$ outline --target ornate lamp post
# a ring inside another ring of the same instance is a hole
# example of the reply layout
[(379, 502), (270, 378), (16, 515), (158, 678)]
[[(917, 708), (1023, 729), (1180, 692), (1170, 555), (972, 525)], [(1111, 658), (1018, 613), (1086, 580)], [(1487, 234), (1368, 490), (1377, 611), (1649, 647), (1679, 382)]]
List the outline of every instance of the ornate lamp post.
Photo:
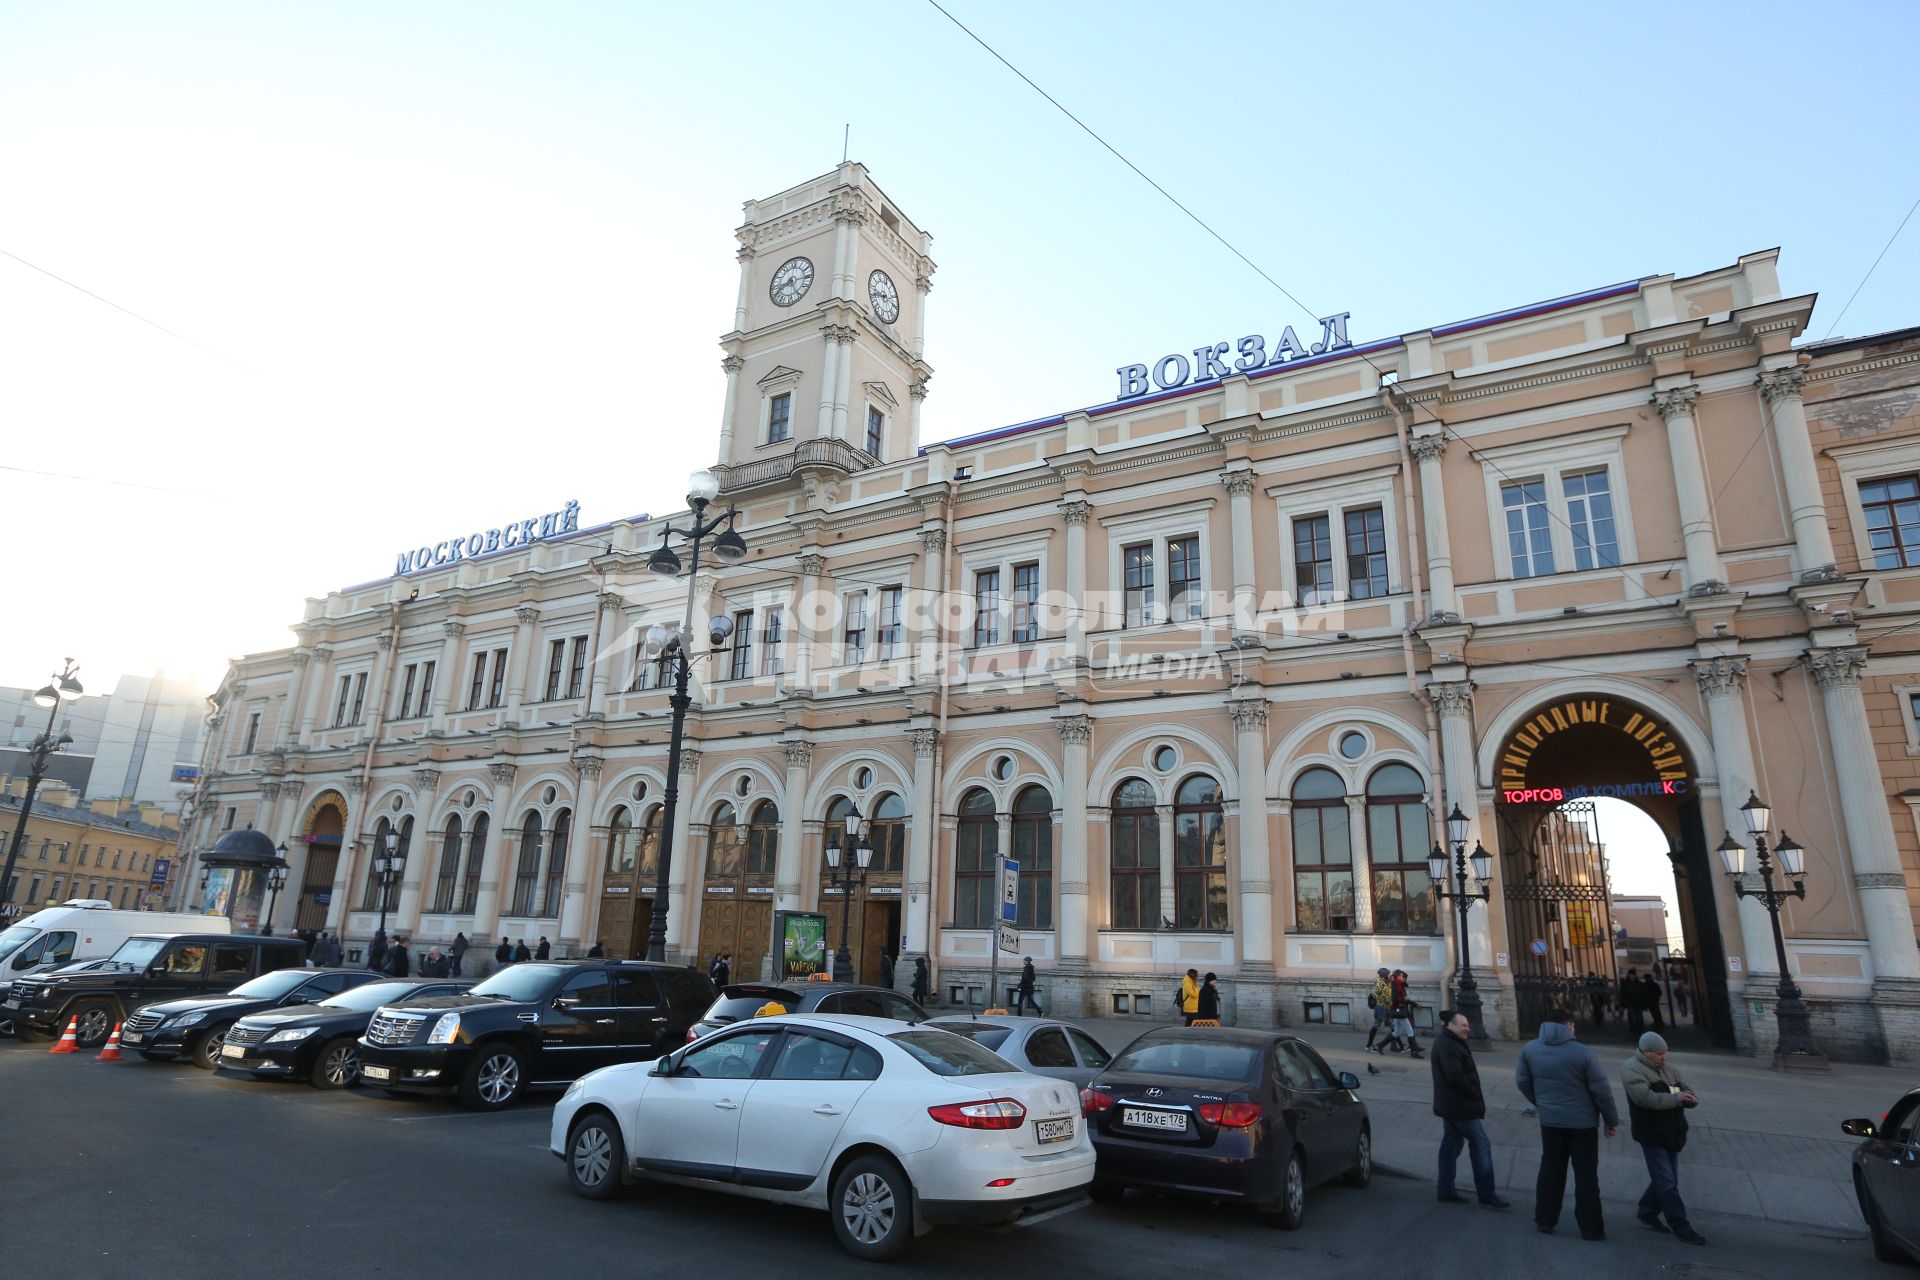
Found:
[[(1750, 889), (1745, 879), (1747, 850), (1729, 832), (1718, 849), (1737, 896), (1756, 898), (1766, 909), (1770, 918), (1779, 974), (1778, 995), (1775, 1012), (1778, 1034), (1774, 1063), (1777, 1069), (1828, 1071), (1830, 1065), (1811, 1034), (1809, 1013), (1791, 976), (1779, 911), (1790, 898), (1806, 898), (1804, 849), (1783, 831), (1778, 843), (1769, 851), (1770, 808), (1752, 792), (1741, 809), (1749, 834), (1755, 842), (1757, 867), (1763, 888)], [(1791, 889), (1775, 887), (1774, 858), (1793, 884)]]
[[(829, 871), (838, 870), (842, 897), (842, 925), (840, 942), (835, 961), (835, 977), (844, 980), (853, 966), (849, 942), (851, 895), (856, 884), (864, 887), (873, 853), (863, 819), (856, 808), (850, 808), (844, 823), (847, 849), (852, 856), (844, 859), (842, 846), (836, 841), (834, 833), (830, 832), (824, 853)], [(856, 862), (858, 874), (855, 878)]]
[(406, 852), (399, 847), (399, 835), (391, 826), (384, 835), (382, 848), (376, 852), (372, 865), (381, 886), (379, 934), (384, 937), (386, 919), (390, 904), (392, 886), (401, 876), (406, 860)]
[[(738, 513), (732, 506), (708, 519), (705, 514), (719, 491), (719, 480), (711, 471), (701, 470), (690, 476), (688, 498), (691, 520), (689, 527), (663, 526), (661, 544), (649, 558), (648, 570), (664, 577), (680, 576), (684, 566), (670, 543), (675, 535), (687, 543), (689, 555), (684, 569), (688, 584), (684, 622), (680, 627), (651, 626), (645, 636), (646, 655), (672, 664), (671, 722), (666, 785), (663, 799), (658, 868), (646, 955), (649, 961), (664, 961), (673, 839), (677, 817), (680, 770), (686, 714), (691, 702), (689, 691), (690, 663), (695, 654), (687, 648), (692, 626), (696, 581), (703, 544), (712, 537), (711, 554), (722, 565), (736, 565), (746, 558), (747, 545), (733, 527)], [(719, 652), (732, 631), (731, 621), (723, 615), (709, 622), (710, 653)]]
[(72, 658), (64, 659), (64, 669), (33, 695), (35, 704), (49, 711), (47, 729), (30, 744), (28, 779), (17, 822), (9, 843), (4, 868), (0, 868), (0, 918), (18, 914), (18, 908), (9, 906), (10, 890), (17, 859), (25, 841), (28, 823), (38, 787), (49, 766), (52, 755), (73, 740), (69, 733), (54, 734), (59, 705), (80, 698), (85, 690), (73, 677), (78, 669)]
[[(1468, 1017), (1471, 1037), (1481, 1042), (1489, 1039), (1482, 1018), (1482, 1003), (1471, 967), (1467, 932), (1469, 914), (1473, 903), (1489, 901), (1492, 856), (1477, 840), (1471, 856), (1465, 850), (1470, 821), (1456, 803), (1446, 820), (1449, 839), (1453, 846), (1451, 886), (1449, 890), (1448, 856), (1438, 844), (1427, 858), (1436, 901), (1452, 903), (1457, 917), (1456, 938), (1457, 964), (1453, 1008)], [(1470, 890), (1467, 885), (1469, 859), (1479, 888)]]
[(262, 930), (263, 935), (272, 936), (272, 920), (276, 909), (278, 895), (287, 882), (289, 870), (287, 863), (288, 848), (283, 841), (275, 850), (281, 862), (268, 870), (267, 881), (270, 892), (269, 904)]

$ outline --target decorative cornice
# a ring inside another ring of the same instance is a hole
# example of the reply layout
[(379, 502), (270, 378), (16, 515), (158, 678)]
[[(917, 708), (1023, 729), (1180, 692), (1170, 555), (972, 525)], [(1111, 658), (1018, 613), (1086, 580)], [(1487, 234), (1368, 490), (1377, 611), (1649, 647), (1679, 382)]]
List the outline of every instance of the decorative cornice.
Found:
[(788, 741), (782, 743), (788, 769), (804, 769), (810, 767), (813, 750), (812, 744), (805, 741)]
[(491, 781), (496, 784), (503, 785), (510, 784), (515, 778), (517, 771), (517, 765), (512, 762), (493, 762), (488, 765), (488, 774)]
[(1662, 418), (1669, 420), (1679, 416), (1691, 416), (1700, 391), (1696, 385), (1688, 385), (1654, 392), (1650, 401)]
[(1248, 734), (1264, 734), (1268, 720), (1268, 706), (1264, 699), (1237, 699), (1228, 702), (1227, 707), (1237, 733)]
[(1439, 460), (1444, 454), (1449, 442), (1449, 436), (1443, 431), (1430, 434), (1415, 436), (1410, 443), (1410, 452), (1417, 461)]
[(1806, 373), (1804, 367), (1794, 366), (1763, 372), (1755, 379), (1769, 407), (1781, 399), (1799, 399), (1803, 395)]
[(1697, 660), (1691, 664), (1701, 696), (1708, 698), (1738, 693), (1747, 675), (1748, 665), (1746, 658), (1730, 658), (1723, 657), (1706, 660)]
[(1825, 648), (1809, 650), (1806, 656), (1807, 667), (1823, 689), (1839, 687), (1857, 687), (1867, 662), (1868, 651), (1864, 646), (1837, 648)]
[(1455, 680), (1429, 683), (1424, 690), (1441, 716), (1471, 716), (1473, 705), (1473, 686), (1468, 680)]
[(1092, 732), (1092, 722), (1090, 717), (1082, 714), (1060, 717), (1054, 720), (1064, 746), (1086, 746), (1090, 744)]
[(937, 748), (939, 735), (937, 730), (929, 728), (917, 728), (907, 731), (917, 758), (932, 758)]

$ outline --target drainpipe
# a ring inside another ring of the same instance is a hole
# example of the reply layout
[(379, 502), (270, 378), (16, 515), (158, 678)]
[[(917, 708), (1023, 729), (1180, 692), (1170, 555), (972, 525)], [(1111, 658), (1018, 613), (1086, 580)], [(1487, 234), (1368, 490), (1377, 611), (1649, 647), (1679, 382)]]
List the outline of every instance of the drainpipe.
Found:
[[(386, 668), (380, 683), (380, 698), (373, 708), (370, 732), (361, 768), (361, 796), (371, 796), (371, 774), (376, 748), (384, 729), (384, 709), (401, 646), (399, 619), (404, 602), (396, 600), (390, 603), (389, 629), (393, 638), (388, 650)], [(342, 905), (342, 930), (350, 913), (351, 887), (356, 881), (354, 875), (361, 840), (355, 835), (349, 859), (348, 876), (349, 904)], [(426, 834), (422, 819), (417, 818), (415, 824), (424, 841)], [(364, 810), (359, 816), (364, 825), (367, 814)]]
[(1383, 386), (1380, 390), (1381, 400), (1392, 415), (1395, 423), (1399, 458), (1404, 482), (1402, 487), (1403, 531), (1412, 597), (1414, 619), (1402, 631), (1402, 654), (1409, 695), (1421, 706), (1434, 781), (1437, 815), (1441, 817), (1450, 812), (1436, 711), (1431, 700), (1422, 693), (1418, 684), (1412, 637), (1414, 629), (1426, 614), (1421, 557), (1416, 530), (1416, 511), (1413, 494), (1415, 473), (1411, 452), (1407, 412), (1391, 387)]

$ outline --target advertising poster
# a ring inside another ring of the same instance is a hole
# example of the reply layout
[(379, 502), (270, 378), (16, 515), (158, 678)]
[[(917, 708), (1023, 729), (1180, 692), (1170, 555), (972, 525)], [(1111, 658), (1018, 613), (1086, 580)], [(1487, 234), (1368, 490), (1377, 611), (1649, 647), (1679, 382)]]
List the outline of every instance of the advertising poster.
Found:
[(804, 979), (811, 974), (827, 972), (826, 919), (823, 913), (785, 911), (777, 913), (776, 934), (780, 943), (780, 976), (789, 979)]

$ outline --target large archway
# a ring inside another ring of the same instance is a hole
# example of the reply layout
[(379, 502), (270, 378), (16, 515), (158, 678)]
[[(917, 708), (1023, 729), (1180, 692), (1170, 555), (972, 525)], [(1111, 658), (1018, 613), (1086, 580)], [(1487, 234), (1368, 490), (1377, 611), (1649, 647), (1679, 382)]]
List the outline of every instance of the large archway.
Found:
[[(1583, 1034), (1626, 1037), (1634, 1024), (1621, 1009), (1621, 978), (1654, 973), (1663, 1011), (1680, 1045), (1734, 1047), (1720, 923), (1713, 898), (1711, 855), (1702, 818), (1694, 754), (1672, 726), (1642, 705), (1610, 694), (1581, 694), (1538, 705), (1507, 732), (1494, 763), (1502, 895), (1520, 1031), (1529, 1036), (1552, 1006), (1572, 1006), (1582, 1017)], [(1602, 798), (1628, 802), (1649, 816), (1664, 837), (1674, 880), (1682, 946), (1671, 950), (1660, 940), (1629, 939), (1616, 915), (1600, 804)]]
[(345, 830), (345, 803), (336, 793), (330, 792), (316, 799), (296, 839), (307, 846), (299, 893), (295, 906), (293, 929), (317, 932), (326, 926)]

